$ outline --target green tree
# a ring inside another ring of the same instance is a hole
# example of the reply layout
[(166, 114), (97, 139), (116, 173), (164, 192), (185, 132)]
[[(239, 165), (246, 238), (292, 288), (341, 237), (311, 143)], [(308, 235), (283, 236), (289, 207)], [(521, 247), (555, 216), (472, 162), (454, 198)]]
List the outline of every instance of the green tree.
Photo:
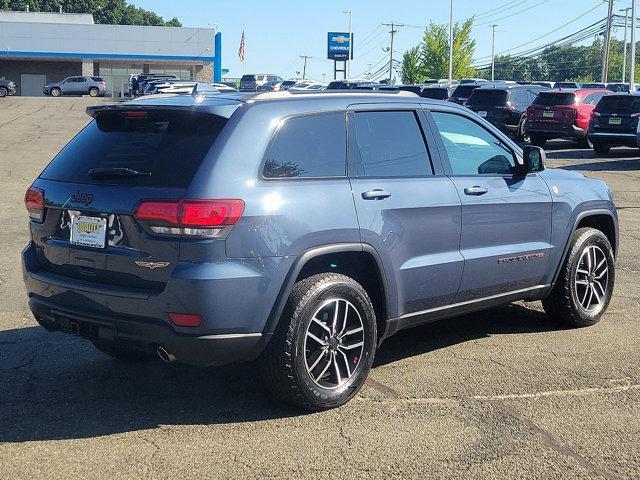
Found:
[(41, 12), (58, 12), (61, 6), (64, 12), (71, 13), (88, 13), (93, 14), (96, 23), (109, 24), (147, 25), (164, 26), (182, 26), (177, 18), (166, 21), (160, 16), (153, 12), (128, 4), (126, 0), (0, 0), (0, 10), (6, 10), (25, 11), (28, 5), (30, 11)]
[[(448, 77), (449, 61), (449, 33), (446, 25), (438, 25), (432, 22), (425, 31), (421, 45), (423, 73), (426, 78), (443, 78)], [(472, 65), (472, 60), (475, 50), (476, 42), (471, 37), (471, 32), (473, 25), (473, 21), (471, 17), (461, 24), (455, 23), (454, 28), (453, 57), (453, 78), (462, 78), (471, 76), (475, 73), (475, 69)]]
[(401, 73), (402, 83), (422, 83), (425, 79), (423, 72), (422, 60), (420, 48), (416, 46), (404, 53), (402, 63)]

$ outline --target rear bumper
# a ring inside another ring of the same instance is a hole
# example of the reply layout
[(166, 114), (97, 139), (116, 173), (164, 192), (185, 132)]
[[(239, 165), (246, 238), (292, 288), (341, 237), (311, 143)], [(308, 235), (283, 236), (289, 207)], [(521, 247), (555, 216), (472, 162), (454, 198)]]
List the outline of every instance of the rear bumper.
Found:
[(593, 143), (598, 143), (610, 146), (621, 146), (636, 147), (640, 146), (640, 140), (638, 137), (638, 133), (627, 133), (605, 132), (601, 132), (589, 130), (588, 135), (589, 140)]
[(572, 124), (549, 124), (527, 121), (526, 120), (524, 128), (525, 135), (543, 135), (549, 138), (558, 138), (580, 140), (584, 139), (586, 136), (586, 131)]
[(99, 315), (75, 309), (62, 308), (39, 297), (32, 295), (29, 300), (29, 306), (38, 323), (48, 330), (78, 335), (91, 340), (99, 340), (105, 342), (113, 342), (152, 354), (159, 345), (176, 357), (178, 361), (191, 364), (208, 366), (254, 360), (261, 351), (265, 342), (261, 333), (242, 334), (192, 335), (179, 333), (163, 322), (140, 317), (122, 317)]
[[(266, 259), (231, 259), (210, 263), (176, 265), (163, 291), (153, 291), (88, 282), (56, 275), (40, 268), (35, 243), (30, 243), (22, 252), (23, 277), (29, 296), (31, 308), (38, 321), (51, 330), (67, 331), (65, 319), (71, 318), (81, 326), (80, 333), (85, 336), (133, 343), (137, 349), (154, 350), (159, 344), (183, 362), (209, 365), (249, 360), (258, 355), (270, 337), (264, 329), (288, 272), (296, 258), (277, 257)], [(201, 314), (203, 320), (199, 327), (176, 327), (169, 319), (168, 312)], [(108, 337), (100, 337), (100, 325)]]

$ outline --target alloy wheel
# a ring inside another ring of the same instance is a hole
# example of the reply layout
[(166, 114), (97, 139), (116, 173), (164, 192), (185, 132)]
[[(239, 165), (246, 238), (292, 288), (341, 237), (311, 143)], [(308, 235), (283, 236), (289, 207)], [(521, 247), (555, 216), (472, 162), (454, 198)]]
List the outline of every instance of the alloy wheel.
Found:
[(324, 302), (315, 312), (305, 332), (304, 347), (304, 359), (306, 369), (312, 381), (320, 387), (328, 389), (336, 389), (346, 384), (356, 371), (361, 363), (364, 344), (364, 329), (361, 314), (352, 303), (344, 299), (332, 298)]
[(574, 287), (576, 297), (581, 307), (587, 312), (591, 314), (596, 314), (603, 308), (607, 301), (609, 276), (609, 267), (607, 257), (601, 248), (592, 245), (585, 248), (579, 259), (575, 275)]

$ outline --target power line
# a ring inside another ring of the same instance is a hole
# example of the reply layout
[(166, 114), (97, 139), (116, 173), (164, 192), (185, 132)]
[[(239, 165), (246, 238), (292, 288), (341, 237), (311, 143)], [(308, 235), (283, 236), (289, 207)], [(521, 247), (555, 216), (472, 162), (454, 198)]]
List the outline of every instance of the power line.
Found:
[[(516, 3), (519, 5), (529, 0), (512, 0), (504, 4), (489, 10), (474, 15), (475, 18), (486, 16), (491, 14), (496, 11), (502, 10), (509, 5)], [(508, 8), (512, 8), (514, 7), (510, 7)]]
[(397, 27), (403, 27), (405, 24), (397, 24), (393, 22), (389, 23), (383, 23), (382, 25), (391, 27), (390, 33), (391, 37), (389, 50), (390, 54), (389, 69), (389, 84), (391, 84), (393, 80), (393, 64), (394, 42), (394, 36), (399, 31), (394, 28)]
[(517, 12), (498, 18), (494, 19), (474, 25), (474, 26), (478, 26), (487, 25), (493, 22), (500, 21), (520, 14), (537, 7), (543, 4), (548, 2), (550, 0), (542, 0), (542, 1), (534, 5)]

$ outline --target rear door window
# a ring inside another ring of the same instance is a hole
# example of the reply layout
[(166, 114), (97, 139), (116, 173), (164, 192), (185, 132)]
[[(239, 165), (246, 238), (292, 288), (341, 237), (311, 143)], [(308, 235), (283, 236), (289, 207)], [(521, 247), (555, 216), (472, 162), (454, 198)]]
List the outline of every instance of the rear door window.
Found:
[(329, 113), (287, 118), (279, 128), (267, 151), (263, 171), (263, 177), (271, 179), (282, 178), (303, 178), (338, 177), (346, 175), (346, 136), (345, 117), (344, 113)]
[[(198, 168), (226, 123), (226, 118), (210, 114), (171, 110), (148, 111), (147, 117), (129, 118), (120, 112), (102, 112), (62, 149), (40, 176), (45, 179), (67, 182), (159, 187), (187, 188)], [(142, 174), (134, 176), (122, 174), (123, 169), (129, 169)], [(113, 172), (96, 176), (95, 169), (109, 170)], [(93, 176), (88, 173), (94, 169)]]
[(354, 128), (350, 131), (354, 138), (354, 142), (350, 144), (350, 157), (355, 163), (355, 174), (359, 177), (415, 177), (432, 175), (433, 173), (424, 137), (415, 112), (411, 111), (368, 111), (354, 113)]

